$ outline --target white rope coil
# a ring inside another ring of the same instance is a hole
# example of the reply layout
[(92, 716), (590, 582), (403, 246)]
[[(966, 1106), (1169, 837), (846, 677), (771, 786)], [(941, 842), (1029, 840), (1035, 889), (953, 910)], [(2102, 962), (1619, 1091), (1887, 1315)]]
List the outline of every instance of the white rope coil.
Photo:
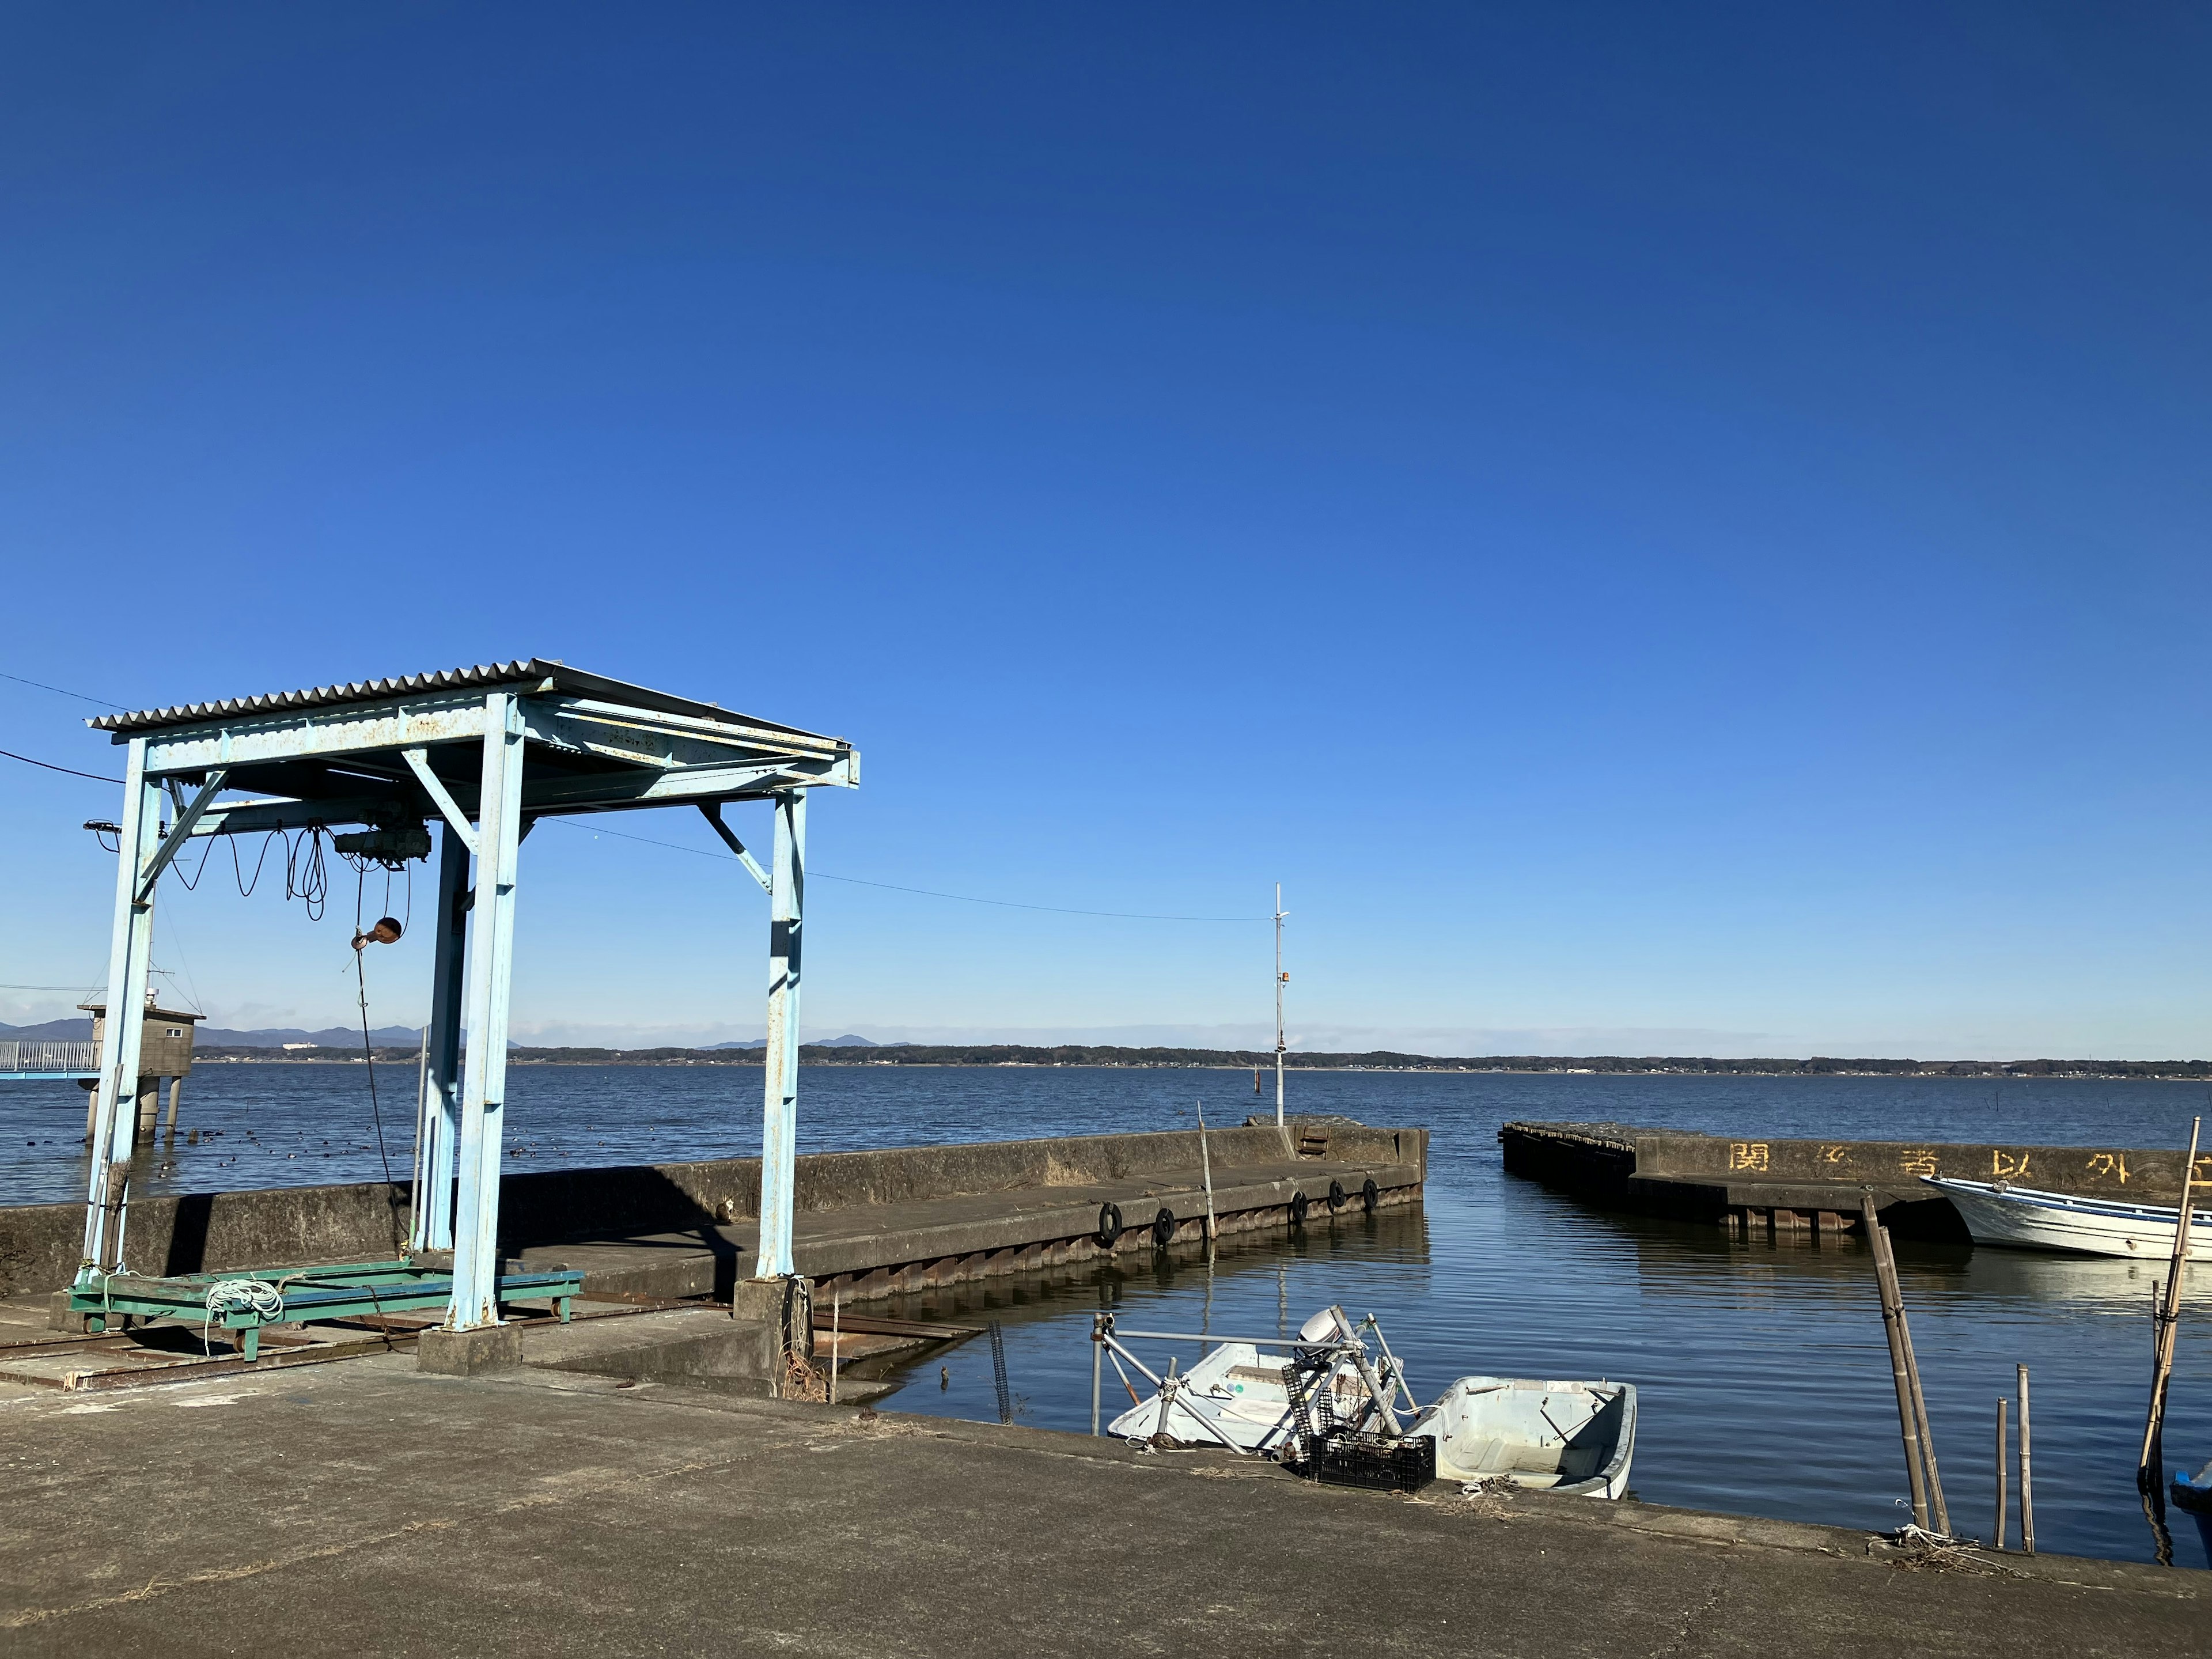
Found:
[(280, 1321), (285, 1309), (282, 1288), (265, 1280), (246, 1278), (219, 1280), (210, 1285), (206, 1294), (203, 1337), (204, 1353), (208, 1350), (211, 1328), (214, 1322), (234, 1311), (250, 1311), (259, 1316), (263, 1323)]

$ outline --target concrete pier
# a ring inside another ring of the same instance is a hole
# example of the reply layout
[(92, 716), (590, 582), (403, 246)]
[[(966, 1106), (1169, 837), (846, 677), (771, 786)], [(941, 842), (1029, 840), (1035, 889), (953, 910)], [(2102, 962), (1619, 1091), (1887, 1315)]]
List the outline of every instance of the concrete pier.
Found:
[[(1206, 1235), (1209, 1203), (1195, 1131), (827, 1153), (798, 1159), (793, 1264), (822, 1310), (974, 1279), (1199, 1245)], [(758, 1160), (724, 1160), (686, 1164), (510, 1176), (504, 1183), (501, 1255), (514, 1268), (580, 1270), (585, 1302), (648, 1304), (709, 1298), (724, 1305), (724, 1331), (683, 1367), (780, 1387), (781, 1346), (807, 1353), (803, 1302), (779, 1314), (769, 1358), (742, 1353), (729, 1338), (730, 1313), (741, 1316), (757, 1242)], [(208, 1358), (198, 1318), (90, 1338), (61, 1291), (76, 1267), (82, 1208), (59, 1205), (0, 1210), (0, 1378), (80, 1390), (168, 1381), (187, 1362), (234, 1370), (246, 1364), (217, 1330)], [(374, 1184), (155, 1199), (133, 1206), (131, 1259), (161, 1275), (282, 1268), (398, 1256), (408, 1226), (404, 1189)], [(1208, 1133), (1216, 1236), (1257, 1235), (1418, 1202), (1425, 1171), (1426, 1131), (1303, 1118), (1285, 1133), (1271, 1124)], [(516, 1364), (511, 1344), (425, 1334), (441, 1316), (428, 1311), (265, 1328), (280, 1364), (318, 1364), (396, 1344), (419, 1345), (423, 1367), (465, 1373)], [(864, 1368), (914, 1346), (969, 1334), (895, 1330), (852, 1330), (838, 1353)], [(665, 1359), (633, 1355), (635, 1374), (654, 1376)], [(617, 1349), (637, 1340), (607, 1333), (600, 1340)]]
[[(1730, 1228), (1783, 1231), (1856, 1231), (1863, 1197), (1870, 1192), (1887, 1226), (1903, 1236), (1964, 1238), (1967, 1235), (1949, 1202), (1922, 1178), (1940, 1176), (2164, 1205), (2178, 1204), (2185, 1154), (2182, 1150), (1832, 1139), (1735, 1138), (1600, 1122), (1511, 1121), (1498, 1129), (1506, 1169), (1608, 1206), (1709, 1221)], [(2197, 1180), (2212, 1177), (2212, 1157), (2200, 1159)]]
[(612, 1656), (679, 1652), (1000, 1655), (1255, 1652), (1580, 1656), (1928, 1653), (2021, 1658), (2200, 1655), (2212, 1574), (2047, 1556), (1917, 1560), (1847, 1530), (1531, 1493), (1466, 1497), (1443, 1485), (1414, 1499), (1304, 1485), (1270, 1466), (1205, 1453), (1141, 1454), (1114, 1440), (763, 1401), (535, 1367), (489, 1378), (428, 1376), (400, 1357), (133, 1392), (88, 1407), (62, 1395), (0, 1389), (0, 1455), (12, 1501), (0, 1509), (0, 1644), (10, 1655), (234, 1654), (284, 1646), (373, 1655), (513, 1651)]

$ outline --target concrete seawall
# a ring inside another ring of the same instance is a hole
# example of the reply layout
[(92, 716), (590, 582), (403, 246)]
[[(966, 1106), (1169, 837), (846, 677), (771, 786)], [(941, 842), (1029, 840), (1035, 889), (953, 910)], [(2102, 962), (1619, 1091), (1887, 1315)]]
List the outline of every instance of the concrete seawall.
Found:
[[(796, 1161), (797, 1259), (801, 1273), (851, 1282), (859, 1294), (1073, 1259), (1096, 1243), (1099, 1205), (1120, 1204), (1132, 1234), (1154, 1222), (1156, 1208), (1173, 1208), (1178, 1237), (1198, 1228), (1199, 1133), (1192, 1130), (811, 1154)], [(752, 1243), (758, 1203), (758, 1158), (509, 1174), (501, 1183), (501, 1244), (513, 1255), (572, 1257), (617, 1289), (680, 1296), (725, 1291), (738, 1259)], [(407, 1188), (374, 1182), (143, 1198), (131, 1205), (126, 1259), (137, 1272), (161, 1274), (372, 1258), (396, 1254), (410, 1227)], [(1425, 1178), (1427, 1131), (1304, 1120), (1289, 1148), (1272, 1126), (1208, 1132), (1222, 1231), (1284, 1224), (1296, 1191), (1322, 1205), (1333, 1181), (1353, 1195), (1370, 1174), (1383, 1204), (1413, 1200)], [(50, 1292), (74, 1277), (82, 1249), (82, 1206), (60, 1204), (0, 1208), (0, 1296)]]
[[(1737, 1138), (1597, 1122), (1514, 1122), (1498, 1130), (1506, 1170), (1559, 1187), (1595, 1203), (1741, 1227), (1848, 1231), (1855, 1227), (1863, 1196), (1870, 1191), (1887, 1225), (1901, 1232), (1966, 1236), (1953, 1208), (1923, 1177), (1939, 1176), (2162, 1205), (2178, 1204), (2185, 1155), (2180, 1149), (2035, 1146), (2004, 1143)], [(2200, 1157), (2198, 1180), (2212, 1177), (2212, 1157)]]

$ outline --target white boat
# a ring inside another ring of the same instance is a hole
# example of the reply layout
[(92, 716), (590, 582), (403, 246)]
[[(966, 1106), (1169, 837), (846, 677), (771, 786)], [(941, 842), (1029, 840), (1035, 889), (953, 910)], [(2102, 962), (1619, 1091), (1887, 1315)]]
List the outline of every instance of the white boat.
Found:
[(1436, 1440), (1437, 1478), (1469, 1482), (1504, 1478), (1522, 1487), (1551, 1490), (1564, 1494), (1617, 1498), (1627, 1489), (1636, 1429), (1637, 1391), (1627, 1383), (1469, 1376), (1460, 1379), (1407, 1428), (1407, 1437), (1425, 1436)]
[[(1255, 1345), (1230, 1340), (1211, 1349), (1185, 1372), (1169, 1372), (1164, 1411), (1160, 1392), (1145, 1398), (1112, 1420), (1107, 1428), (1114, 1435), (1172, 1446), (1231, 1447), (1243, 1452), (1273, 1453), (1280, 1450), (1296, 1431), (1281, 1358), (1264, 1359)], [(1333, 1409), (1342, 1421), (1359, 1419), (1369, 1401), (1368, 1389), (1349, 1358), (1339, 1361), (1328, 1376)]]
[[(1287, 1459), (1310, 1455), (1314, 1436), (1324, 1425), (1389, 1439), (1425, 1437), (1435, 1441), (1437, 1476), (1467, 1482), (1504, 1478), (1518, 1486), (1613, 1499), (1626, 1490), (1636, 1426), (1636, 1390), (1629, 1384), (1470, 1376), (1458, 1380), (1431, 1406), (1417, 1410), (1400, 1364), (1370, 1318), (1356, 1328), (1339, 1307), (1319, 1311), (1303, 1326), (1289, 1364), (1250, 1341), (1224, 1340), (1212, 1347), (1185, 1373), (1169, 1366), (1156, 1393), (1137, 1401), (1107, 1426), (1116, 1436), (1169, 1447), (1208, 1447)], [(1299, 1367), (1309, 1378), (1322, 1366), (1317, 1391), (1308, 1395), (1303, 1414), (1291, 1398), (1289, 1370)], [(1370, 1355), (1360, 1332), (1372, 1330), (1380, 1354)], [(1128, 1353), (1108, 1331), (1107, 1352)], [(1412, 1420), (1402, 1425), (1396, 1411), (1401, 1399)]]
[[(2133, 1203), (1946, 1177), (1922, 1177), (1949, 1199), (1977, 1243), (2158, 1261), (2171, 1259), (2179, 1214), (2179, 1207)], [(2212, 1261), (2212, 1212), (2194, 1209), (2188, 1257), (2192, 1261)]]

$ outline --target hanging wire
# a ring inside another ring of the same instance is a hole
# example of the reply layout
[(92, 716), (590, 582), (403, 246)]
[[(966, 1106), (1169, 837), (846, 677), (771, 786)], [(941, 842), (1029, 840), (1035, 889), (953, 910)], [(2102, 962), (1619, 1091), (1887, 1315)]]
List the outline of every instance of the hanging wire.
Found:
[(386, 1145), (375, 1079), (365, 979), (364, 950), (358, 943), (362, 910), (362, 888), (365, 884), (366, 871), (357, 871), (356, 943), (354, 952), (358, 989), (364, 1060), (367, 1066), (374, 1125), (380, 1165), (387, 1188), (392, 1185), (392, 1175)]

